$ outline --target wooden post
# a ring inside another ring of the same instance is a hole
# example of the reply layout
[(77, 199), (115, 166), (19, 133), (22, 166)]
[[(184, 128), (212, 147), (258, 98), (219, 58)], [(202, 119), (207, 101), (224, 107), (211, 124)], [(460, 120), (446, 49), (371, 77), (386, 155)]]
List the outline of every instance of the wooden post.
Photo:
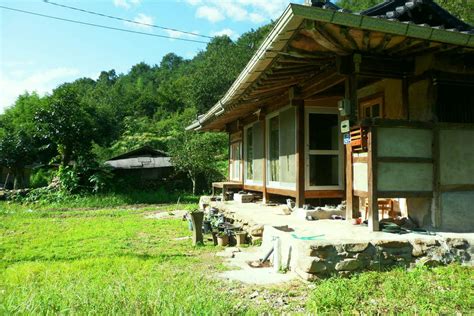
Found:
[(231, 176), (232, 160), (231, 156), (232, 154), (231, 137), (231, 133), (232, 132), (228, 131), (228, 165), (227, 180), (231, 180)]
[(409, 88), (408, 81), (406, 77), (404, 77), (402, 81), (402, 97), (403, 115), (406, 120), (410, 120), (409, 105)]
[(305, 203), (305, 164), (304, 141), (305, 137), (304, 114), (304, 103), (302, 99), (300, 103), (295, 106), (296, 114), (296, 131), (297, 135), (296, 154), (296, 207), (302, 208)]
[(368, 157), (367, 161), (368, 167), (368, 203), (369, 219), (368, 226), (370, 231), (379, 231), (379, 220), (378, 201), (377, 178), (377, 138), (376, 127), (372, 126), (368, 134)]
[(346, 219), (348, 220), (353, 219), (355, 214), (354, 209), (353, 181), (353, 165), (352, 152), (352, 148), (351, 144), (345, 145), (346, 153), (346, 166), (345, 170), (346, 174), (346, 181), (345, 185), (346, 189)]
[(436, 124), (433, 130), (432, 159), (433, 157), (433, 206), (432, 208), (433, 212), (432, 217), (432, 221), (433, 227), (437, 228), (441, 226), (442, 217), (441, 214), (441, 202), (440, 179), (440, 130), (439, 125)]
[(267, 133), (266, 118), (264, 114), (260, 114), (261, 120), (262, 120), (263, 140), (263, 165), (262, 186), (262, 190), (263, 204), (268, 203), (269, 199), (267, 191)]

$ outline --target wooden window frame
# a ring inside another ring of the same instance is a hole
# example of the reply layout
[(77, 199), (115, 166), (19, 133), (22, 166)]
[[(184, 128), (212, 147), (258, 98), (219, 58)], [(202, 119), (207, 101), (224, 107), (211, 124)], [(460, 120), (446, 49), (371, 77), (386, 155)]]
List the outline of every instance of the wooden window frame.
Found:
[[(336, 115), (338, 119), (338, 126), (340, 126), (340, 121), (341, 119), (337, 108), (329, 107), (321, 107), (311, 106), (305, 108), (304, 118), (305, 122), (304, 136), (305, 142), (305, 164), (304, 168), (305, 176), (305, 191), (341, 190), (343, 190), (344, 182), (344, 145), (343, 145), (341, 133), (338, 130), (338, 150), (310, 150), (309, 143), (310, 142), (309, 135), (309, 118), (310, 114), (327, 114)], [(310, 155), (333, 155), (338, 157), (338, 185), (328, 185), (310, 186)]]
[[(379, 93), (373, 94), (372, 95), (359, 99), (359, 109), (360, 117), (361, 119), (374, 118), (384, 118), (385, 116), (385, 96), (383, 92)], [(365, 113), (365, 110), (372, 107), (377, 104), (381, 105), (380, 106), (380, 111), (379, 116), (375, 117), (371, 116), (367, 117)]]

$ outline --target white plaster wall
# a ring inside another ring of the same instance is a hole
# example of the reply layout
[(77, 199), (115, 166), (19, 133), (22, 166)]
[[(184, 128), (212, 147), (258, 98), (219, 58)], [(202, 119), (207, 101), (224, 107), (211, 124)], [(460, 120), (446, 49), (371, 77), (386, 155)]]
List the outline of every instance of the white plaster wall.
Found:
[(403, 128), (378, 128), (377, 131), (378, 135), (377, 140), (378, 144), (377, 148), (379, 157), (407, 157), (428, 158), (432, 158), (432, 131), (425, 129)]
[(379, 191), (431, 191), (433, 186), (433, 167), (431, 163), (384, 163), (378, 162), (378, 184), (377, 186)]
[(367, 163), (354, 163), (353, 166), (353, 188), (354, 190), (367, 192), (368, 190), (368, 170)]
[(461, 232), (474, 232), (474, 191), (469, 191), (467, 192), (449, 192), (441, 194), (441, 205), (442, 209), (441, 220), (441, 230)]
[(440, 130), (440, 179), (442, 185), (457, 184), (474, 184), (474, 130), (451, 129), (453, 130)]

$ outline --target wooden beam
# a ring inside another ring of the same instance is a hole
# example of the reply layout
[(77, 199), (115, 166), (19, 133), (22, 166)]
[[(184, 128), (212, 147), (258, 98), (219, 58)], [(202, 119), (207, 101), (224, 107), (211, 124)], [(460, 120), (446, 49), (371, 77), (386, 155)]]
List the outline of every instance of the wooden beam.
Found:
[(433, 192), (431, 191), (379, 191), (377, 196), (379, 197), (377, 198), (412, 198), (429, 197), (433, 197)]
[(392, 39), (393, 36), (390, 34), (385, 34), (381, 42), (375, 47), (374, 47), (373, 51), (377, 53), (383, 52)]
[(344, 191), (342, 190), (307, 190), (309, 191), (305, 191), (305, 198), (308, 199), (332, 198), (344, 198)]
[(353, 157), (352, 159), (353, 163), (367, 163), (368, 160), (367, 157), (360, 156), (358, 157)]
[(334, 69), (329, 69), (322, 73), (309, 80), (303, 85), (302, 90), (302, 97), (306, 99), (314, 95), (322, 92), (344, 81), (344, 76), (339, 75)]
[(440, 189), (441, 192), (457, 192), (474, 191), (474, 184), (452, 184), (448, 185), (440, 185), (439, 189)]
[(368, 192), (364, 191), (356, 190), (353, 191), (354, 196), (366, 198), (368, 197)]
[(378, 157), (377, 160), (381, 163), (416, 163), (427, 164), (433, 163), (433, 159), (432, 158), (412, 157)]
[(372, 127), (369, 131), (368, 136), (368, 202), (369, 220), (368, 225), (370, 231), (379, 231), (378, 197), (377, 180), (378, 175), (377, 168), (377, 129)]
[(359, 49), (357, 42), (354, 39), (349, 33), (349, 29), (347, 27), (341, 26), (340, 28), (340, 32), (344, 37), (349, 44), (351, 45), (352, 49), (358, 51)]
[(304, 35), (312, 39), (317, 43), (326, 49), (332, 52), (340, 54), (345, 54), (350, 53), (334, 36), (321, 27), (316, 27), (316, 28), (309, 30), (308, 29), (300, 31)]

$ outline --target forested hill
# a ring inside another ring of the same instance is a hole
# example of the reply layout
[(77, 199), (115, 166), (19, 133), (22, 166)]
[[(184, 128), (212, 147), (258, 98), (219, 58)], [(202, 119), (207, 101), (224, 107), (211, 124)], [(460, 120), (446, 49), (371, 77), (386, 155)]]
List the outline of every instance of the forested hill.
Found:
[(189, 61), (172, 53), (165, 55), (159, 64), (151, 65), (142, 62), (134, 65), (127, 74), (118, 74), (113, 70), (103, 70), (98, 79), (83, 78), (59, 86), (48, 96), (41, 97), (34, 93), (21, 95), (13, 106), (8, 109), (0, 117), (0, 165), (9, 166), (17, 164), (21, 165), (41, 161), (46, 163), (58, 155), (64, 164), (83, 156), (93, 154), (102, 160), (136, 147), (147, 144), (167, 151), (170, 139), (199, 113), (214, 105), (229, 87), (248, 61), (271, 28), (271, 24), (244, 34), (235, 42), (226, 36), (216, 37), (210, 41), (206, 48)]

